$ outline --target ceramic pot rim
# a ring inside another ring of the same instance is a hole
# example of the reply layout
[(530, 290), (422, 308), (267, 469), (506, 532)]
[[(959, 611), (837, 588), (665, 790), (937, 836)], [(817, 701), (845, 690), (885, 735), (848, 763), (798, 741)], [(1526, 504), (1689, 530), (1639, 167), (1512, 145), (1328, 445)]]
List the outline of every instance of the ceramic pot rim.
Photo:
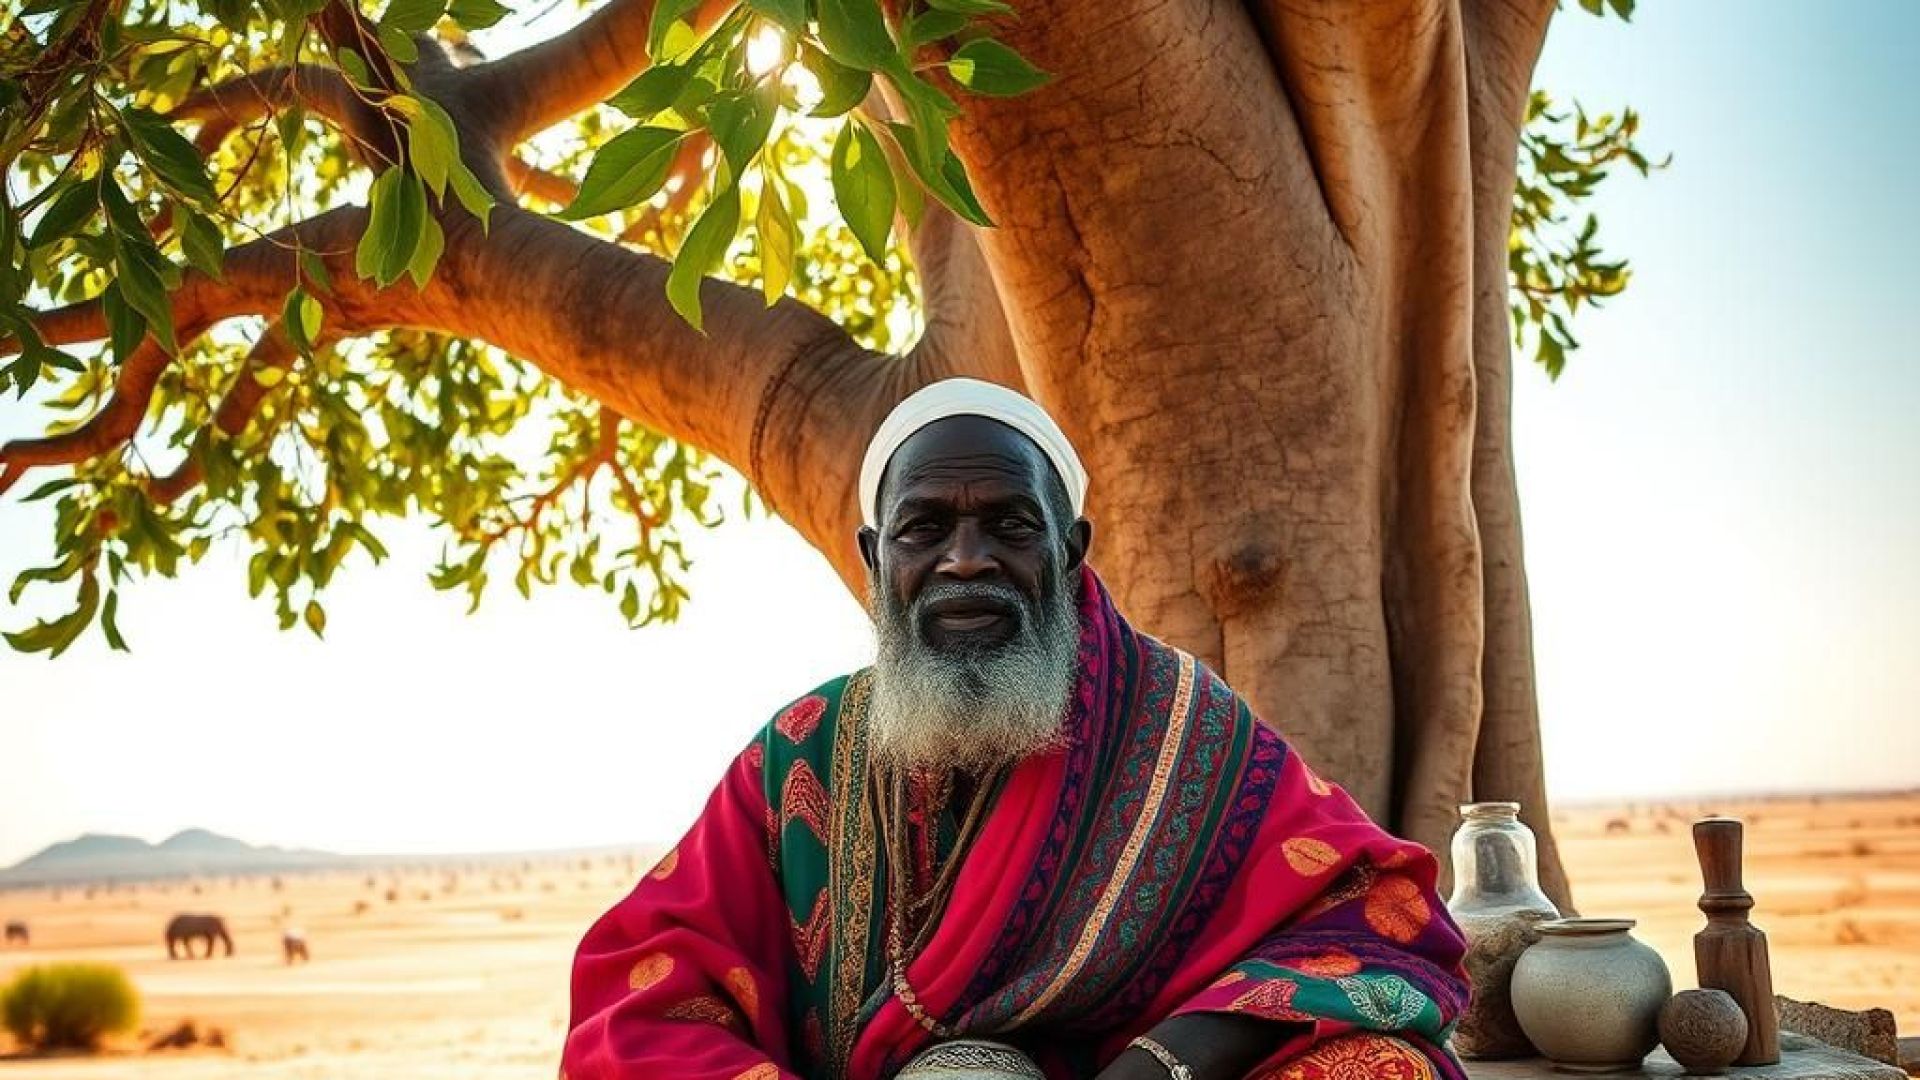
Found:
[(1631, 931), (1637, 924), (1637, 920), (1626, 918), (1563, 918), (1539, 922), (1535, 928), (1543, 935), (1566, 936), (1589, 936)]

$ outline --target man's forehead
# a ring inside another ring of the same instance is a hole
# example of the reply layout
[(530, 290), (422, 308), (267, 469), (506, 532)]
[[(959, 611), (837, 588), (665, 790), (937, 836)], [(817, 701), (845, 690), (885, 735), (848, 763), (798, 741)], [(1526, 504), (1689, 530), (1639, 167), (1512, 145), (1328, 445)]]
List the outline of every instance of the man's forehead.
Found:
[(941, 419), (916, 432), (901, 444), (886, 468), (881, 490), (895, 499), (920, 482), (966, 476), (986, 480), (998, 480), (1021, 488), (1036, 496), (1049, 466), (1043, 453), (1030, 439), (1011, 427), (987, 417), (963, 415)]

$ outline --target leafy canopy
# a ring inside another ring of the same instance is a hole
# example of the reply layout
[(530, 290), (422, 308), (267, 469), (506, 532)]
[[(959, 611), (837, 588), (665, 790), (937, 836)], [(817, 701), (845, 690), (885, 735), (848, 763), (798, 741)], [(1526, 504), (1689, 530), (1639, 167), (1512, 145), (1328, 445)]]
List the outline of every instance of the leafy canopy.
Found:
[[(510, 575), (520, 592), (563, 579), (606, 592), (631, 624), (674, 619), (686, 597), (680, 529), (719, 524), (730, 491), (751, 499), (700, 452), (628, 422), (525, 364), (483, 344), (408, 329), (358, 333), (330, 322), (328, 259), (381, 286), (417, 290), (433, 279), (451, 213), (488, 221), (505, 188), (434, 90), (433, 73), (527, 30), (499, 0), (377, 0), (366, 9), (338, 0), (4, 0), (0, 28), (0, 337), (15, 341), (0, 359), (0, 394), (48, 415), (50, 433), (74, 432), (99, 414), (143, 349), (166, 353), (132, 435), (32, 490), (25, 501), (54, 500), (52, 560), (15, 578), (10, 603), (36, 584), (66, 590), (67, 613), (6, 635), (14, 649), (60, 654), (95, 622), (115, 649), (120, 588), (144, 575), (172, 576), (222, 542), (247, 551), (249, 593), (271, 597), (281, 625), (325, 633), (324, 589), (349, 559), (384, 559), (378, 520), (424, 515), (445, 540), (431, 583), (479, 602), (495, 575)], [(607, 100), (516, 148), (532, 203), (590, 233), (672, 258), (665, 300), (698, 328), (700, 277), (715, 273), (814, 305), (873, 348), (899, 348), (916, 333), (915, 277), (896, 221), (916, 222), (929, 197), (972, 224), (991, 225), (947, 136), (957, 93), (1010, 96), (1040, 88), (1048, 77), (991, 35), (992, 20), (1015, 17), (1001, 0), (912, 0), (890, 18), (877, 0), (658, 0), (647, 31), (651, 67)], [(1511, 250), (1516, 334), (1556, 376), (1574, 342), (1566, 319), (1625, 287), (1626, 265), (1602, 258), (1591, 217), (1568, 241), (1566, 219), (1618, 160), (1647, 168), (1635, 145), (1636, 117), (1565, 120), (1537, 95), (1524, 141)], [(220, 282), (235, 247), (270, 243), (294, 256), (276, 318), (214, 327), (182, 325), (171, 297), (193, 273)], [(44, 345), (30, 320), (35, 310), (97, 298), (110, 332), (91, 352)], [(310, 251), (293, 226), (351, 204), (371, 210), (351, 251)], [(1630, 15), (1631, 0), (1580, 1), (1586, 9)], [(898, 108), (877, 105), (881, 82)]]

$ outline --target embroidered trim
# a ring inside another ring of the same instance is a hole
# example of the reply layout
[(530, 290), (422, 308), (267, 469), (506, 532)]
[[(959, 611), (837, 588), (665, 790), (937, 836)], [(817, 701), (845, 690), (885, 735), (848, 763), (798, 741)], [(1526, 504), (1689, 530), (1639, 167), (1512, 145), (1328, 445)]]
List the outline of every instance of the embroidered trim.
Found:
[(1027, 1007), (1000, 1028), (1017, 1027), (1039, 1013), (1074, 982), (1105, 928), (1133, 873), (1144, 845), (1163, 809), (1167, 787), (1183, 747), (1192, 698), (1196, 662), (1191, 655), (1180, 651), (1178, 680), (1152, 778), (1138, 817), (1101, 895), (1075, 945), (1058, 973)]

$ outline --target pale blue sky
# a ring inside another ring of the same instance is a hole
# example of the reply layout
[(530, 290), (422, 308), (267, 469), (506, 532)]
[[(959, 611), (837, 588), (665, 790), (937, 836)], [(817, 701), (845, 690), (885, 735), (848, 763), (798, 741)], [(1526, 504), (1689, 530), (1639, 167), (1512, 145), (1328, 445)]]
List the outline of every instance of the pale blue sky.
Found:
[[(1537, 83), (1596, 109), (1629, 102), (1645, 113), (1644, 142), (1675, 161), (1652, 181), (1614, 180), (1598, 199), (1610, 248), (1634, 260), (1631, 292), (1575, 328), (1586, 344), (1556, 386), (1532, 369), (1519, 372), (1515, 419), (1551, 791), (1564, 800), (1718, 791), (1920, 785), (1920, 346), (1915, 346), (1920, 158), (1920, 3), (1666, 2), (1645, 4), (1631, 27), (1565, 12), (1551, 35)], [(134, 655), (109, 654), (94, 635), (56, 662), (0, 652), (0, 864), (85, 829), (160, 836), (196, 824), (262, 841), (358, 850), (479, 850), (671, 838), (693, 814), (724, 761), (779, 703), (869, 654), (864, 618), (821, 560), (782, 526), (764, 520), (701, 539), (690, 615), (676, 627), (628, 633), (601, 598), (556, 588), (528, 602), (502, 592), (475, 618), (422, 580), (434, 545), (411, 530), (382, 569), (357, 568), (331, 593), (328, 641), (274, 632), (270, 607), (245, 599), (243, 560), (218, 553), (184, 580), (135, 588), (121, 610)], [(0, 584), (45, 556), (47, 519), (12, 500), (0, 504)], [(0, 436), (20, 433), (36, 418), (0, 403)], [(17, 628), (34, 613), (0, 607), (0, 623)]]

